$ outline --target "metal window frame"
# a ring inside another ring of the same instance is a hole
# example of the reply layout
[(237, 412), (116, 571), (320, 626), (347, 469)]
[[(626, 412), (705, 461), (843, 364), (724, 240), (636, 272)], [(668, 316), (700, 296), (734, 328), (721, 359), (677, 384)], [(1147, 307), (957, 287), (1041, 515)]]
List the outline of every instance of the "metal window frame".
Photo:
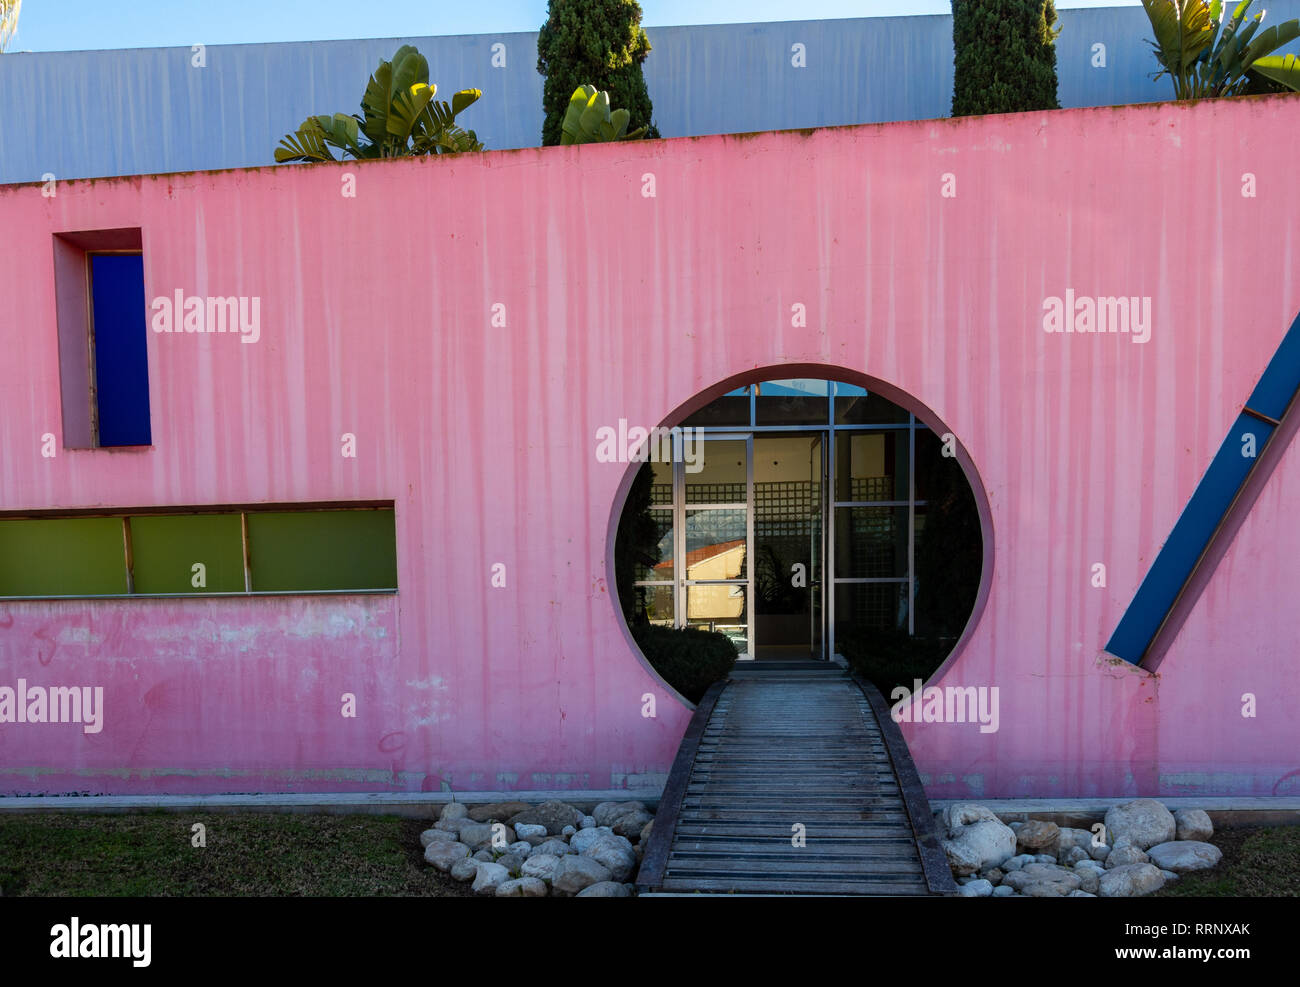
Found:
[[(841, 585), (873, 585), (906, 584), (907, 632), (915, 635), (916, 561), (916, 513), (929, 502), (916, 498), (916, 438), (918, 430), (931, 430), (909, 410), (906, 421), (883, 423), (835, 423), (835, 404), (841, 382), (827, 379), (826, 410), (824, 422), (787, 425), (761, 425), (757, 423), (757, 402), (764, 380), (746, 384), (749, 407), (749, 425), (680, 426), (674, 433), (674, 460), (672, 478), (672, 505), (657, 505), (656, 510), (672, 511), (674, 580), (637, 580), (634, 585), (640, 587), (673, 586), (674, 627), (687, 626), (687, 585), (747, 585), (747, 636), (751, 653), (757, 651), (756, 633), (754, 543), (755, 534), (754, 439), (767, 435), (815, 433), (823, 443), (820, 496), (817, 505), (821, 513), (820, 558), (821, 627), (820, 646), (813, 652), (824, 661), (836, 656), (836, 588)], [(838, 508), (906, 508), (907, 524), (906, 575), (890, 577), (840, 577), (835, 573), (836, 519)], [(838, 462), (836, 437), (838, 433), (858, 434), (888, 431), (906, 433), (908, 460), (906, 498), (883, 501), (838, 500), (835, 496)], [(743, 580), (686, 580), (685, 518), (687, 510), (723, 510), (746, 510), (747, 579)], [(685, 504), (685, 468), (681, 448), (682, 430), (689, 427), (707, 440), (746, 440), (746, 503)]]
[[(398, 586), (356, 589), (254, 590), (252, 585), (251, 554), (248, 520), (250, 513), (312, 513), (354, 511), (392, 511), (396, 522), (396, 502), (369, 502), (348, 503), (233, 505), (194, 507), (160, 507), (133, 509), (85, 509), (0, 512), (0, 520), (50, 520), (92, 518), (121, 519), (123, 562), (126, 578), (127, 593), (20, 596), (0, 596), (0, 601), (53, 600), (87, 599), (92, 600), (220, 598), (228, 597), (330, 595), (397, 595)], [(136, 593), (134, 587), (134, 554), (130, 522), (132, 518), (167, 516), (231, 516), (240, 515), (242, 559), (245, 590), (241, 592), (228, 591), (180, 593)]]

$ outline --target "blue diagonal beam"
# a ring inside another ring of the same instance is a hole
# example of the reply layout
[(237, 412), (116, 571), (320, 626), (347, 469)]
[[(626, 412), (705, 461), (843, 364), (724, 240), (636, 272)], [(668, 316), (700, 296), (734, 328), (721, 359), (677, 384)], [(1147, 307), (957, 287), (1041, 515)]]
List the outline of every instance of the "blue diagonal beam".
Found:
[[(1108, 652), (1135, 664), (1140, 663), (1187, 583), (1191, 579), (1217, 531), (1300, 388), (1300, 314), (1289, 329), (1175, 525), (1106, 646)], [(1244, 455), (1249, 436), (1254, 436), (1254, 456)]]

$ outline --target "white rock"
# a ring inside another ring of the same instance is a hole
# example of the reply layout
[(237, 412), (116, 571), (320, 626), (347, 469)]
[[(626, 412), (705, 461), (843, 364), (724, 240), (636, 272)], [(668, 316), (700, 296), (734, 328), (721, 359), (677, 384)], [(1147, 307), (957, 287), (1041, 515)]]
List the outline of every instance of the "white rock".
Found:
[(1034, 862), (1007, 874), (1003, 880), (1003, 884), (1028, 895), (1037, 896), (1062, 896), (1081, 886), (1082, 876), (1071, 869), (1062, 867), (1054, 863)]
[(551, 885), (555, 890), (573, 895), (591, 885), (612, 880), (611, 872), (604, 865), (588, 857), (576, 855), (568, 855), (559, 859)]
[(1089, 856), (1087, 850), (1080, 846), (1074, 845), (1064, 850), (1060, 853), (1058, 862), (1065, 866), (1075, 866), (1079, 863), (1086, 861), (1090, 863), (1095, 863)]
[(1014, 855), (1016, 847), (1016, 833), (1001, 822), (991, 810), (977, 803), (964, 802), (951, 804), (943, 810), (942, 845), (953, 873), (959, 875), (966, 875), (999, 866)]
[(1176, 823), (1174, 817), (1163, 804), (1153, 799), (1142, 798), (1112, 807), (1105, 815), (1105, 826), (1113, 845), (1118, 845), (1121, 838), (1127, 838), (1142, 851), (1156, 845), (1173, 840), (1176, 835)]
[(431, 844), (435, 842), (457, 842), (456, 835), (450, 831), (435, 828), (423, 831), (420, 835), (421, 846), (426, 848)]
[(627, 885), (611, 881), (607, 881), (590, 885), (578, 893), (576, 897), (630, 897), (631, 893)]
[(462, 882), (472, 880), (475, 876), (480, 862), (470, 857), (466, 857), (458, 860), (453, 864), (449, 872), (450, 876), (455, 879)]
[(541, 880), (533, 877), (523, 877), (502, 882), (496, 889), (496, 897), (545, 897), (548, 893), (547, 885)]
[[(598, 826), (606, 826), (613, 828), (622, 817), (632, 814), (647, 814), (645, 805), (639, 801), (616, 802), (611, 801), (598, 804), (593, 810), (592, 815)], [(639, 830), (646, 820), (642, 819), (635, 827)]]
[(495, 893), (497, 888), (503, 883), (510, 879), (508, 870), (499, 864), (483, 862), (478, 865), (477, 872), (472, 887), (473, 891), (480, 894)]
[(516, 835), (521, 839), (530, 836), (545, 836), (547, 832), (545, 825), (521, 823), (515, 827)]
[(1176, 839), (1180, 841), (1187, 841), (1208, 842), (1214, 831), (1212, 822), (1205, 811), (1198, 809), (1181, 809), (1174, 812), (1176, 827)]
[(1015, 891), (1012, 887), (1005, 885), (1001, 885), (994, 888), (991, 896), (998, 897), (1005, 897), (1015, 895)]
[(568, 843), (558, 839), (552, 839), (532, 848), (529, 857), (544, 855), (562, 856), (569, 854), (577, 853), (577, 850)]
[(1178, 841), (1164, 843), (1153, 847), (1147, 852), (1152, 863), (1162, 870), (1180, 873), (1209, 869), (1217, 865), (1222, 857), (1222, 852), (1212, 844), (1198, 841)]
[(594, 827), (575, 832), (569, 839), (569, 845), (573, 847), (574, 851), (580, 853), (603, 837), (611, 837), (625, 841), (630, 850), (632, 844), (624, 837), (616, 837), (608, 827)]
[(588, 815), (584, 815), (579, 824), (579, 829), (586, 829), (593, 828), (597, 826), (594, 816)]
[(1160, 889), (1166, 883), (1158, 868), (1149, 863), (1126, 864), (1109, 870), (1100, 878), (1098, 893), (1101, 897), (1130, 897), (1141, 896)]
[(560, 861), (560, 857), (548, 854), (542, 854), (529, 857), (523, 864), (520, 871), (523, 876), (536, 878), (546, 881), (552, 881), (557, 867)]
[(987, 897), (992, 896), (994, 890), (993, 886), (989, 881), (982, 879), (978, 879), (967, 883), (961, 888), (960, 895), (971, 897)]
[(596, 841), (581, 852), (583, 856), (595, 860), (609, 869), (613, 881), (620, 882), (632, 875), (637, 865), (637, 858), (630, 845), (624, 846), (617, 841), (627, 842), (623, 837), (609, 836)]
[(561, 831), (561, 835), (565, 837), (570, 837), (578, 831), (573, 825), (565, 825)]
[(1005, 872), (1009, 872), (1021, 869), (1026, 865), (1035, 862), (1034, 855), (1024, 854), (1011, 857), (998, 866)]
[(1105, 862), (1105, 869), (1112, 869), (1116, 867), (1135, 864), (1143, 864), (1148, 862), (1148, 855), (1137, 846), (1126, 841), (1121, 845), (1115, 845)]
[(470, 853), (470, 848), (462, 843), (437, 841), (428, 845), (425, 850), (424, 859), (440, 871), (446, 873), (457, 860), (467, 857)]
[(439, 816), (439, 821), (446, 821), (466, 818), (468, 815), (468, 808), (463, 804), (455, 802), (450, 802), (443, 806)]
[(1083, 890), (1075, 890), (1066, 895), (1066, 897), (1097, 897), (1097, 895)]
[(1092, 843), (1092, 833), (1086, 829), (1061, 827), (1059, 833), (1058, 852), (1064, 852), (1073, 847), (1079, 847), (1087, 851)]

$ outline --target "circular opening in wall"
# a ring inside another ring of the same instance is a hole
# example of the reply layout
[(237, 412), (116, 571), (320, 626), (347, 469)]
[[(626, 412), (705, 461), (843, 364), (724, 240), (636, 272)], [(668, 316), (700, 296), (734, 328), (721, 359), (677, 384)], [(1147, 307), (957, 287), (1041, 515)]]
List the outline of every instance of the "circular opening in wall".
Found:
[(968, 458), (953, 435), (923, 406), (887, 384), (838, 368), (833, 376), (777, 377), (772, 369), (729, 380), (686, 403), (657, 428), (632, 428), (608, 438), (626, 449), (631, 481), (616, 524), (613, 551), (618, 602), (635, 643), (661, 677), (693, 703), (738, 660), (763, 663), (844, 660), (885, 692), (930, 677), (959, 645), (983, 596), (992, 557), (986, 537), (987, 504)]

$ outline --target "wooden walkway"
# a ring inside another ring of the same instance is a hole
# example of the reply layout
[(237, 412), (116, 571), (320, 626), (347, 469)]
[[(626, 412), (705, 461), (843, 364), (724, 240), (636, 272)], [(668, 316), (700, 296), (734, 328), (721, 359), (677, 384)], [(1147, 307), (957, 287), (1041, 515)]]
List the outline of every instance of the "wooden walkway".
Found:
[[(878, 691), (831, 663), (809, 662), (739, 664), (728, 681), (714, 685), (697, 708), (670, 774), (636, 883), (645, 892), (764, 893), (866, 895), (927, 895), (957, 892), (934, 832), (932, 816), (901, 735)], [(801, 831), (806, 844), (794, 845)]]

